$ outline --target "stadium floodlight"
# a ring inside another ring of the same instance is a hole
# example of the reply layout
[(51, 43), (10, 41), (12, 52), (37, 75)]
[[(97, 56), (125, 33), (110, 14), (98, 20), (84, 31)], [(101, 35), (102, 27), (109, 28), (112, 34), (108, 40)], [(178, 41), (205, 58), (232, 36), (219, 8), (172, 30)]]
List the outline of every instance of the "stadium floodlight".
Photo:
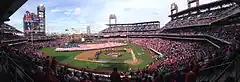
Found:
[(111, 25), (112, 24), (111, 20), (114, 20), (114, 24), (117, 24), (117, 18), (115, 14), (110, 14), (109, 19), (109, 24)]
[(174, 10), (176, 14), (178, 11), (178, 7), (176, 3), (172, 3), (171, 6), (171, 15), (174, 14)]
[(41, 6), (45, 6), (42, 4), (38, 5)]
[(191, 4), (194, 3), (196, 3), (196, 6), (199, 6), (199, 0), (187, 0), (188, 8), (191, 8)]

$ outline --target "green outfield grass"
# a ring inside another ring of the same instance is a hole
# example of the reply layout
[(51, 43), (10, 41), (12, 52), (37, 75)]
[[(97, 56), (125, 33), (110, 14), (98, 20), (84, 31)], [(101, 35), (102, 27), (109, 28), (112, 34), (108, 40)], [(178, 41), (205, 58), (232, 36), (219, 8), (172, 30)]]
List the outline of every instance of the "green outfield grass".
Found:
[(92, 69), (97, 69), (112, 70), (113, 67), (117, 67), (120, 71), (128, 71), (129, 68), (132, 68), (134, 70), (141, 69), (145, 67), (146, 67), (146, 65), (153, 61), (150, 55), (146, 54), (141, 47), (133, 45), (128, 45), (130, 46), (118, 47), (121, 48), (132, 48), (132, 49), (136, 55), (136, 58), (141, 60), (141, 63), (136, 65), (132, 65), (124, 63), (121, 63), (122, 61), (131, 59), (132, 58), (130, 54), (131, 53), (122, 53), (124, 54), (120, 57), (119, 58), (113, 57), (108, 56), (100, 55), (100, 58), (107, 59), (117, 60), (120, 62), (118, 63), (100, 63), (84, 61), (74, 60), (74, 57), (80, 54), (83, 51), (66, 52), (55, 52), (55, 47), (50, 47), (42, 48), (41, 51), (46, 53), (50, 56), (52, 56), (56, 58), (59, 62), (67, 64), (71, 64), (72, 66), (89, 68)]

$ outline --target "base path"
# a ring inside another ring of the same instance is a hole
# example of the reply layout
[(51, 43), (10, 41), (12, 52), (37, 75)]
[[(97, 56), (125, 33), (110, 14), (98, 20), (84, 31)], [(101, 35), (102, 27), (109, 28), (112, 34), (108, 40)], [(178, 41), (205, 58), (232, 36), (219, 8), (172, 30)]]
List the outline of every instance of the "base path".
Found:
[(136, 57), (135, 54), (131, 48), (130, 50), (132, 57), (133, 61), (136, 61)]
[(131, 64), (135, 65), (140, 63), (138, 59), (137, 59), (135, 54), (132, 49), (129, 48), (128, 51), (130, 51), (132, 56), (132, 60)]

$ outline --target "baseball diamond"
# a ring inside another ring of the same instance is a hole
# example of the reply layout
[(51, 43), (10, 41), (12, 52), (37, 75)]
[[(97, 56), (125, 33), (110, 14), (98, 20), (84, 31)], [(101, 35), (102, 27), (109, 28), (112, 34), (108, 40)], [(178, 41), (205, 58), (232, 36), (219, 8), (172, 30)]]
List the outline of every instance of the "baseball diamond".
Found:
[[(120, 71), (126, 72), (124, 71), (129, 71), (129, 69), (134, 70), (142, 69), (146, 67), (147, 65), (153, 61), (151, 55), (151, 54), (145, 52), (148, 51), (139, 46), (131, 44), (127, 44), (129, 45), (114, 47), (105, 47), (107, 48), (101, 47), (102, 48), (91, 50), (93, 49), (88, 50), (76, 51), (72, 51), (64, 52), (66, 51), (61, 52), (59, 51), (55, 51), (56, 47), (49, 47), (43, 48), (40, 50), (50, 56), (54, 57), (60, 62), (64, 64), (70, 64), (77, 67), (88, 68), (96, 70), (109, 70), (113, 68), (111, 67), (118, 67)], [(110, 45), (114, 44), (118, 44), (115, 42), (106, 42), (108, 43), (104, 43), (94, 44), (97, 45), (102, 45), (102, 44), (106, 45), (110, 44)], [(95, 56), (97, 52), (101, 52), (98, 59), (96, 59), (96, 56)], [(135, 55), (138, 53), (142, 53), (144, 55)], [(88, 44), (85, 44), (83, 45), (88, 46)], [(91, 44), (89, 44), (89, 45), (93, 45)], [(121, 44), (123, 43), (118, 43)]]

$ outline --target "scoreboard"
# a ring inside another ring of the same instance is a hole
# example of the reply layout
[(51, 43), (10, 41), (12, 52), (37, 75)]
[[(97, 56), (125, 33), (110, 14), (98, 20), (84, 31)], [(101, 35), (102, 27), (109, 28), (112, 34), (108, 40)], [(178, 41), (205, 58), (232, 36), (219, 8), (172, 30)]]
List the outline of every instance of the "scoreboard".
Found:
[(43, 4), (42, 4), (38, 6), (37, 9), (37, 16), (39, 17), (40, 21), (39, 22), (39, 26), (40, 30), (38, 31), (43, 32), (45, 32), (45, 8)]
[(40, 35), (45, 35), (45, 7), (42, 5), (41, 5), (37, 7), (37, 14), (33, 13), (31, 13), (28, 11), (25, 12), (23, 19), (23, 24), (24, 34), (27, 35), (28, 35), (32, 33)]
[(25, 11), (27, 12), (25, 13), (23, 22), (24, 26), (24, 33), (35, 32), (36, 33), (40, 32), (41, 29), (39, 27), (39, 23), (40, 19), (39, 18), (35, 13), (30, 13), (29, 11)]

